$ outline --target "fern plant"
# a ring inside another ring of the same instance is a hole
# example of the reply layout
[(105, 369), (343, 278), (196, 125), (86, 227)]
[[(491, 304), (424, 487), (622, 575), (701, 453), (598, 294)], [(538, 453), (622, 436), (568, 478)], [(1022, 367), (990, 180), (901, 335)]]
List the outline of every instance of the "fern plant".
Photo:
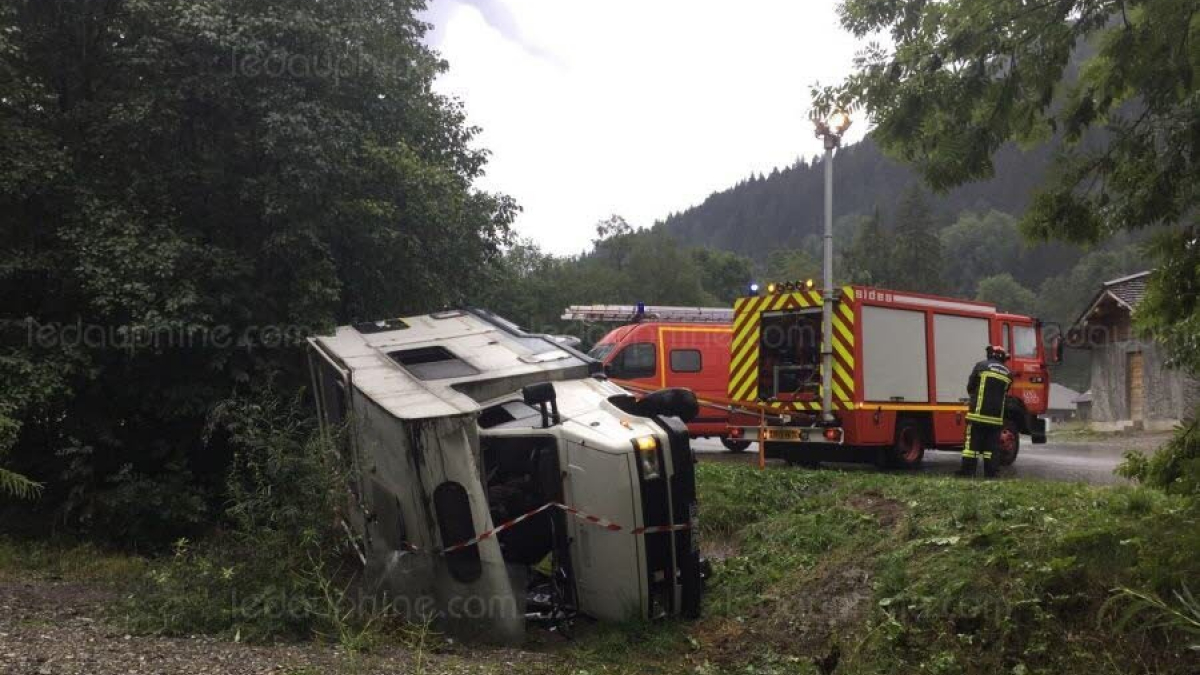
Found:
[(43, 485), (35, 482), (20, 474), (0, 467), (0, 495), (5, 495), (23, 499), (31, 499), (40, 495)]
[(1125, 604), (1117, 618), (1116, 625), (1119, 629), (1123, 629), (1137, 618), (1140, 623), (1138, 630), (1162, 629), (1177, 632), (1187, 637), (1189, 650), (1200, 651), (1200, 602), (1185, 583), (1181, 590), (1173, 592), (1179, 607), (1164, 600), (1156, 594), (1123, 587), (1114, 588), (1113, 595), (1105, 605), (1105, 611), (1114, 608), (1116, 604)]

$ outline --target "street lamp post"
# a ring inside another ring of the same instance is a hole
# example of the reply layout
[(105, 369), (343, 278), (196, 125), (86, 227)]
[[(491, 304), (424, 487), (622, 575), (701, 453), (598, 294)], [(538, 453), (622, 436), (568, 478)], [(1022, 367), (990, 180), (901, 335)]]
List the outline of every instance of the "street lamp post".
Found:
[(842, 136), (852, 123), (845, 111), (837, 111), (828, 119), (814, 118), (817, 137), (824, 141), (824, 172), (825, 176), (824, 197), (823, 274), (823, 309), (822, 362), (822, 419), (826, 422), (833, 422), (832, 407), (833, 330), (832, 321), (835, 297), (833, 279), (833, 159), (834, 149), (839, 147)]

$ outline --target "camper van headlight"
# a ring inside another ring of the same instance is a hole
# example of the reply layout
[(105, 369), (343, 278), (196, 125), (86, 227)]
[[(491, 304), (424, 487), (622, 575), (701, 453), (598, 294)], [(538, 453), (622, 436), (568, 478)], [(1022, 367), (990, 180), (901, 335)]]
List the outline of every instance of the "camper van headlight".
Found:
[(656, 479), (660, 477), (660, 471), (658, 455), (658, 439), (653, 436), (646, 436), (635, 439), (633, 442), (643, 480)]

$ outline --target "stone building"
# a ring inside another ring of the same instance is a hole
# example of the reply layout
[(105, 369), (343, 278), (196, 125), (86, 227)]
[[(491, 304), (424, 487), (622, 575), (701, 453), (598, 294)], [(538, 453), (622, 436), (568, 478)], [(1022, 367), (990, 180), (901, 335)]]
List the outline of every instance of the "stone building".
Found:
[(1192, 414), (1200, 400), (1200, 382), (1182, 372), (1165, 366), (1163, 348), (1152, 340), (1138, 335), (1132, 324), (1133, 315), (1144, 294), (1150, 272), (1146, 271), (1105, 282), (1093, 300), (1076, 322), (1073, 331), (1082, 346), (1091, 350), (1091, 390), (1090, 419), (1092, 428), (1105, 431), (1126, 429), (1167, 430)]

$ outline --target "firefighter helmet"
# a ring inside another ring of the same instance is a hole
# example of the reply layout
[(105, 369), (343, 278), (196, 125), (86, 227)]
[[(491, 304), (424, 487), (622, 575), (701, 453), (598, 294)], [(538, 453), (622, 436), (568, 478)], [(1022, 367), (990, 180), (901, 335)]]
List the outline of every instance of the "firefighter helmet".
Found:
[(996, 345), (989, 345), (986, 350), (987, 356), (990, 358), (995, 358), (1003, 362), (1007, 361), (1009, 358), (1007, 351), (1004, 347)]

